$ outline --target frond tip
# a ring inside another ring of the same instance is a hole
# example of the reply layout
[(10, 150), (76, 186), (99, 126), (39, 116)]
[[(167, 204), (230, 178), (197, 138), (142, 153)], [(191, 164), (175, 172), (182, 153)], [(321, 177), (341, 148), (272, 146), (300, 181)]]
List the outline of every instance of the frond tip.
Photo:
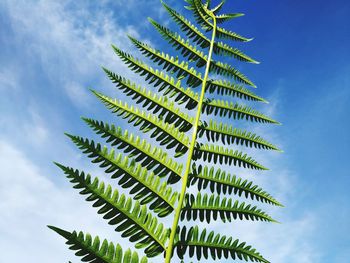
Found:
[(90, 262), (113, 263), (111, 262), (120, 263), (147, 263), (148, 261), (146, 257), (140, 258), (136, 252), (133, 252), (129, 249), (123, 252), (122, 247), (118, 244), (114, 244), (111, 242), (109, 242), (105, 239), (101, 242), (99, 237), (92, 238), (90, 234), (85, 234), (82, 232), (77, 233), (76, 231), (70, 232), (64, 230), (54, 226), (49, 225), (48, 228), (49, 228), (67, 240), (66, 244), (71, 248), (69, 249), (76, 251), (76, 255), (82, 257), (82, 262)]
[[(180, 27), (183, 32), (197, 44), (203, 48), (208, 48), (211, 41), (196, 27), (188, 20), (183, 16), (172, 9), (164, 3), (162, 4), (173, 19)], [(249, 62), (257, 64), (258, 62), (250, 57), (246, 55), (236, 48), (232, 48), (232, 47), (222, 42), (214, 42), (214, 53), (218, 55), (224, 55), (232, 57), (242, 61)]]

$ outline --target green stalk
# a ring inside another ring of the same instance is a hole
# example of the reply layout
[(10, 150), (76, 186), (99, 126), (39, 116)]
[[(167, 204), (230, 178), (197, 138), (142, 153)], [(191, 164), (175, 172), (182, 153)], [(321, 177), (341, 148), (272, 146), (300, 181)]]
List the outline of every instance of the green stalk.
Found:
[(216, 20), (215, 15), (211, 13), (211, 17), (213, 20), (213, 30), (212, 35), (208, 57), (204, 78), (202, 84), (201, 94), (200, 96), (195, 122), (193, 126), (193, 131), (192, 138), (187, 159), (185, 172), (182, 181), (182, 187), (179, 200), (178, 205), (175, 211), (174, 219), (169, 240), (169, 243), (167, 248), (166, 253), (165, 263), (170, 263), (171, 261), (173, 248), (174, 246), (174, 241), (181, 211), (182, 209), (183, 203), (187, 188), (188, 177), (190, 170), (192, 158), (196, 142), (199, 122), (202, 109), (203, 102), (205, 94), (205, 90), (209, 72), (213, 50), (215, 40), (216, 30)]

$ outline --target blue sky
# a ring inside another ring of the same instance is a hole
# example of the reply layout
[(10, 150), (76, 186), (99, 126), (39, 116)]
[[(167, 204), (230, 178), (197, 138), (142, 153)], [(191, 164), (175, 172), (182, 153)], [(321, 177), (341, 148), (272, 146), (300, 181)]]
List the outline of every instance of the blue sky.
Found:
[[(68, 229), (84, 230), (114, 240), (118, 239), (82, 198), (72, 189), (51, 162), (55, 160), (76, 167), (87, 167), (88, 171), (98, 172), (62, 134), (66, 131), (81, 135), (92, 135), (80, 120), (80, 116), (114, 120), (89, 92), (87, 88), (92, 87), (108, 94), (118, 95), (99, 67), (103, 65), (134, 80), (136, 76), (126, 69), (109, 48), (111, 43), (136, 54), (125, 35), (130, 34), (161, 49), (170, 50), (164, 47), (165, 43), (147, 22), (147, 16), (177, 29), (161, 8), (158, 0), (82, 1), (38, 1), (2, 0), (0, 4), (0, 110), (0, 212), (0, 262), (66, 262), (74, 259), (59, 237), (48, 231), (44, 225), (53, 224)], [(350, 44), (350, 3), (344, 0), (326, 1), (240, 1), (227, 1), (226, 10), (245, 13), (245, 16), (227, 24), (227, 28), (255, 38), (252, 42), (238, 46), (245, 52), (260, 61), (260, 65), (238, 65), (258, 86), (257, 92), (271, 102), (258, 108), (282, 122), (282, 126), (255, 128), (284, 149), (284, 154), (258, 152), (256, 158), (272, 169), (255, 179), (286, 205), (284, 209), (263, 208), (284, 224), (279, 225), (250, 222), (238, 222), (232, 225), (233, 233), (257, 247), (271, 262), (286, 263), (292, 262), (309, 263), (333, 262), (346, 263), (350, 250), (349, 170), (347, 166), (350, 145), (349, 136), (350, 68), (348, 48)], [(166, 2), (187, 15), (182, 1), (169, 0)]]

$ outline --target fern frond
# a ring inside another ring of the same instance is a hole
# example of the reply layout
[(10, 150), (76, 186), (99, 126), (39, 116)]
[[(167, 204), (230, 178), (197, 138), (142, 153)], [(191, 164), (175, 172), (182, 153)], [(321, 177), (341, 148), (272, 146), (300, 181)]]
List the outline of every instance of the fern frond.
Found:
[(248, 198), (273, 205), (280, 206), (282, 207), (283, 205), (261, 188), (252, 182), (241, 178), (237, 178), (236, 176), (221, 170), (220, 168), (215, 171), (214, 167), (209, 168), (206, 166), (199, 165), (198, 168), (194, 163), (189, 177), (188, 185), (192, 185), (197, 184), (198, 191), (204, 190), (208, 188), (213, 193), (222, 194), (234, 194), (240, 197), (244, 195), (245, 198)]
[(199, 261), (203, 257), (208, 260), (209, 254), (214, 261), (216, 258), (220, 259), (223, 257), (227, 259), (230, 258), (234, 260), (237, 259), (256, 262), (270, 263), (265, 259), (254, 249), (248, 245), (244, 242), (240, 243), (238, 239), (233, 241), (232, 237), (228, 238), (219, 234), (215, 234), (212, 230), (207, 236), (206, 229), (200, 232), (198, 226), (194, 226), (196, 227), (191, 227), (189, 231), (187, 231), (186, 226), (182, 228), (178, 238), (178, 243), (176, 244), (176, 248), (178, 256), (182, 259), (185, 254), (187, 249), (189, 250), (189, 256), (192, 257), (196, 256)]
[(230, 222), (237, 219), (243, 220), (244, 219), (248, 220), (252, 220), (272, 222), (277, 222), (264, 212), (259, 209), (255, 206), (254, 207), (249, 204), (246, 205), (244, 202), (240, 203), (239, 204), (238, 200), (234, 201), (225, 197), (221, 199), (219, 195), (218, 196), (205, 194), (202, 196), (200, 192), (196, 196), (187, 194), (186, 197), (186, 202), (182, 211), (181, 220), (187, 219), (188, 221), (192, 220), (196, 221), (198, 217), (201, 222), (205, 221), (209, 224), (212, 218), (216, 221), (218, 217), (224, 222)]
[[(168, 156), (168, 154), (158, 147), (153, 146), (144, 139), (142, 141), (139, 136), (135, 136), (126, 130), (122, 131), (120, 127), (106, 123), (87, 119), (84, 121), (98, 134), (103, 138), (112, 146), (117, 146), (116, 148), (127, 153), (129, 158), (134, 158), (134, 160), (149, 170), (151, 170), (157, 175), (161, 177), (169, 176), (168, 179), (169, 182), (177, 182), (181, 177), (183, 165), (178, 163)], [(94, 153), (98, 155), (101, 151), (108, 152), (107, 147), (103, 147), (98, 143), (95, 148), (93, 140), (89, 143), (88, 139), (84, 139), (80, 137), (67, 135), (74, 140), (72, 141), (82, 149), (85, 149), (87, 153), (92, 153), (87, 157), (94, 158)], [(110, 154), (114, 154), (114, 149)]]
[[(239, 13), (232, 13), (228, 14), (218, 15), (218, 12), (222, 9), (223, 5), (226, 1), (226, 0), (221, 1), (217, 6), (210, 10), (210, 0), (206, 0), (208, 1), (203, 5), (202, 6), (201, 0), (195, 0), (198, 5), (196, 6), (202, 9), (207, 17), (210, 17), (209, 11), (215, 14), (216, 15), (215, 17), (217, 21), (217, 23), (222, 23), (228, 20), (239, 17), (243, 16), (245, 14)], [(188, 0), (184, 0), (186, 1)]]
[[(180, 49), (183, 56), (188, 57), (190, 61), (197, 61), (197, 66), (200, 67), (204, 66), (207, 62), (208, 59), (206, 55), (204, 55), (202, 51), (197, 50), (196, 48), (189, 44), (188, 40), (186, 41), (177, 34), (173, 32), (167, 28), (151, 20), (151, 22), (164, 38), (177, 49)], [(225, 76), (230, 77), (238, 81), (255, 87), (255, 84), (251, 81), (243, 74), (236, 69), (229, 65), (225, 63), (219, 62), (212, 60), (209, 67), (210, 72)], [(140, 42), (138, 42), (137, 45), (145, 54), (156, 62), (158, 58), (157, 51), (151, 48), (147, 45)]]
[(101, 244), (100, 238), (97, 236), (92, 238), (90, 234), (85, 234), (82, 232), (77, 233), (76, 231), (70, 232), (64, 230), (53, 226), (47, 226), (52, 230), (67, 240), (66, 244), (68, 245), (70, 249), (76, 251), (76, 256), (82, 257), (82, 262), (101, 263), (147, 263), (148, 261), (146, 257), (140, 258), (136, 252), (133, 252), (129, 249), (123, 252), (122, 247), (118, 244), (114, 244), (104, 239)]
[(214, 163), (227, 164), (247, 168), (259, 170), (268, 170), (267, 168), (261, 165), (250, 157), (243, 153), (238, 151), (239, 150), (233, 151), (232, 149), (228, 149), (221, 146), (215, 145), (209, 145), (205, 144), (199, 145), (199, 144), (194, 148), (193, 160), (198, 160), (200, 159), (209, 162), (213, 161)]
[[(197, 87), (202, 83), (201, 74), (196, 71), (193, 67), (189, 68), (188, 62), (184, 61), (180, 62), (174, 57), (159, 51), (154, 50), (154, 59), (157, 63), (163, 67), (163, 69), (174, 74), (176, 73), (176, 76), (178, 79), (187, 78), (186, 84), (192, 87)], [(158, 73), (157, 70), (154, 70), (146, 64), (135, 58), (129, 54), (119, 49), (115, 46), (112, 46), (115, 52), (128, 67), (134, 71), (142, 76), (146, 76), (146, 81), (149, 80), (149, 84), (155, 82), (155, 85), (159, 85), (162, 81), (158, 79), (156, 74), (152, 72)]]
[(189, 62), (190, 61), (197, 61), (197, 62), (196, 66), (200, 68), (204, 66), (205, 66), (207, 59), (207, 55), (204, 55), (204, 53), (196, 48), (196, 47), (191, 45), (188, 39), (186, 40), (181, 37), (178, 33), (172, 31), (166, 27), (161, 25), (155, 21), (151, 19), (149, 19), (151, 23), (157, 30), (172, 46), (181, 51), (181, 53), (184, 57), (188, 57)]
[[(122, 78), (115, 74), (112, 74), (110, 78), (117, 86), (121, 90), (128, 95), (138, 104), (142, 103), (143, 107), (154, 114), (158, 114), (159, 118), (170, 124), (174, 124), (181, 132), (185, 132), (191, 129), (194, 118), (189, 116), (185, 113), (183, 113), (180, 109), (175, 107), (173, 102), (169, 101), (167, 97), (165, 96), (160, 97), (150, 91), (147, 91), (146, 88), (142, 88), (129, 81)], [(114, 110), (117, 100), (101, 94), (95, 92), (95, 94), (110, 110)]]
[(249, 90), (243, 87), (244, 86), (239, 84), (228, 82), (230, 81), (222, 80), (210, 80), (209, 79), (207, 87), (206, 85), (206, 91), (210, 93), (214, 93), (215, 92), (220, 95), (228, 95), (242, 99), (244, 99), (250, 101), (257, 101), (261, 102), (268, 103), (268, 101), (252, 92)]
[[(163, 5), (175, 22), (179, 25), (181, 29), (185, 34), (202, 48), (208, 48), (210, 45), (210, 40), (196, 27), (188, 20), (183, 16), (168, 6), (163, 2)], [(214, 42), (214, 53), (219, 55), (223, 54), (237, 59), (238, 60), (253, 63), (258, 63), (258, 62), (245, 54), (237, 48), (233, 48), (228, 45), (221, 42)]]
[[(124, 119), (127, 119), (129, 123), (133, 123), (134, 126), (139, 126), (141, 131), (145, 133), (151, 132), (150, 137), (156, 139), (162, 146), (166, 146), (167, 149), (175, 148), (175, 152), (177, 153), (177, 156), (181, 156), (186, 153), (188, 149), (189, 141), (189, 137), (184, 133), (179, 131), (175, 126), (175, 125), (164, 122), (154, 115), (150, 113), (146, 113), (142, 110), (140, 110), (136, 107), (130, 106), (125, 102), (120, 100), (113, 103), (113, 112)], [(97, 97), (104, 96), (94, 91), (93, 91)]]
[[(104, 138), (107, 138), (107, 142), (114, 146), (123, 150), (127, 153), (129, 158), (133, 158), (144, 167), (152, 171), (157, 175), (161, 177), (169, 176), (168, 179), (169, 182), (176, 182), (181, 178), (182, 164), (180, 165), (167, 156), (160, 148), (153, 147), (144, 140), (141, 141), (139, 137), (134, 138), (134, 136), (126, 131), (123, 133), (120, 127), (110, 126), (101, 122), (89, 122), (88, 125)], [(102, 147), (100, 143), (95, 144), (94, 142), (84, 138), (67, 134), (78, 147), (80, 149), (91, 158), (93, 163), (104, 163), (104, 158), (100, 155), (110, 155), (112, 159), (115, 153), (113, 148), (109, 153), (107, 147)]]
[[(213, 25), (210, 21), (210, 16), (208, 16), (200, 5), (200, 0), (185, 0), (191, 5), (187, 8), (192, 11), (193, 11), (194, 16), (198, 24), (200, 24), (205, 30), (209, 31), (213, 29)], [(248, 42), (252, 40), (252, 38), (250, 38), (244, 37), (236, 33), (217, 26), (216, 31), (216, 35), (218, 38), (225, 39), (242, 42)], [(215, 9), (220, 10), (222, 2), (215, 8), (211, 11), (215, 13), (216, 15), (217, 10)], [(244, 14), (236, 14), (236, 17), (242, 16)]]
[[(172, 212), (178, 197), (178, 193), (173, 191), (164, 181), (162, 184), (159, 177), (143, 168), (139, 165), (135, 165), (133, 162), (129, 163), (128, 157), (122, 158), (122, 154), (118, 154), (115, 158), (109, 155), (100, 156), (103, 162), (100, 166), (106, 170), (106, 173), (112, 173), (111, 178), (114, 179), (118, 179), (118, 184), (125, 189), (129, 189), (130, 194), (134, 195), (133, 199), (140, 201), (141, 204), (149, 204), (149, 208), (158, 214), (158, 216), (162, 217), (166, 216)], [(80, 183), (81, 185), (86, 184), (87, 178), (90, 178), (90, 175), (85, 176), (84, 172), (80, 172), (69, 167), (64, 166), (58, 163), (54, 163), (67, 175), (67, 178), (71, 180), (72, 183)]]
[(203, 104), (202, 112), (208, 114), (206, 115), (214, 114), (215, 116), (218, 115), (221, 117), (225, 117), (228, 115), (229, 118), (233, 117), (235, 119), (244, 119), (257, 122), (263, 123), (267, 123), (280, 124), (280, 123), (272, 119), (253, 109), (247, 106), (241, 105), (239, 104), (221, 100), (206, 100)]
[(259, 96), (255, 94), (241, 85), (229, 82), (225, 80), (209, 80), (205, 90), (209, 92), (209, 93), (213, 93), (216, 92), (217, 94), (224, 95), (230, 95), (235, 96), (239, 98), (254, 101), (260, 101), (265, 103), (269, 103), (266, 100)]
[[(176, 83), (181, 83), (181, 78), (188, 77), (186, 84), (192, 87), (196, 87), (201, 84), (202, 79), (201, 78), (201, 73), (197, 72), (193, 67), (189, 68), (189, 65), (187, 61), (178, 61), (178, 57), (174, 57), (159, 51), (153, 48), (149, 45), (135, 39), (129, 36), (129, 38), (133, 43), (141, 52), (145, 56), (150, 59), (156, 64), (163, 67), (166, 71), (170, 71), (172, 74), (178, 72), (178, 82)], [(198, 97), (198, 95), (192, 91), (192, 92), (188, 94), (191, 97)], [(160, 73), (163, 74), (165, 73)]]
[(261, 149), (268, 149), (272, 150), (281, 151), (277, 147), (265, 140), (259, 136), (253, 133), (234, 128), (230, 125), (224, 124), (222, 122), (218, 123), (210, 119), (209, 124), (203, 121), (198, 128), (198, 137), (201, 138), (205, 135), (208, 141), (215, 142), (221, 141), (224, 144), (231, 144), (244, 145), (247, 147), (253, 147)]
[(255, 88), (256, 88), (256, 86), (251, 80), (238, 70), (231, 66), (226, 63), (225, 63), (213, 61), (212, 62), (210, 68), (212, 73), (213, 72), (217, 74), (233, 78), (235, 80), (241, 83), (246, 84)]
[(216, 15), (219, 13), (222, 8), (226, 1), (227, 0), (222, 0), (217, 6), (211, 9), (212, 12)]
[[(154, 76), (147, 81), (152, 84), (153, 82), (152, 80), (155, 78), (157, 82), (153, 86), (158, 88), (158, 92), (162, 92), (163, 96), (166, 96), (170, 98), (174, 98), (175, 102), (180, 105), (185, 103), (185, 107), (190, 110), (197, 106), (198, 94), (194, 92), (189, 88), (185, 89), (181, 86), (181, 80), (175, 81), (174, 77), (171, 77), (163, 72), (159, 72), (158, 70), (153, 70), (152, 68), (148, 68), (150, 74)], [(140, 90), (142, 88), (136, 86), (135, 84), (105, 68), (103, 68), (108, 77), (125, 93), (129, 96), (136, 94), (130, 90), (136, 89)], [(128, 90), (126, 86), (132, 86)]]
[(131, 198), (127, 198), (123, 193), (121, 196), (117, 190), (113, 190), (110, 185), (105, 186), (104, 182), (99, 182), (98, 178), (92, 179), (90, 175), (85, 176), (82, 172), (78, 177), (69, 178), (75, 189), (82, 189), (79, 193), (82, 195), (88, 195), (85, 201), (93, 202), (93, 207), (99, 208), (98, 214), (104, 215), (103, 218), (111, 225), (116, 226), (115, 231), (122, 233), (122, 237), (126, 238), (128, 237), (131, 242), (136, 243), (135, 248), (145, 248), (144, 252), (149, 257), (155, 256), (163, 252), (165, 248), (165, 242), (167, 241), (169, 234), (169, 230), (164, 228), (163, 224), (157, 222), (157, 218), (152, 216), (145, 205), (141, 205), (139, 201), (133, 202)]
[[(110, 97), (96, 91), (90, 90), (118, 119), (134, 128), (138, 133), (133, 133), (116, 125), (90, 118), (82, 118), (102, 143), (88, 138), (67, 134), (74, 144), (117, 185), (118, 189), (82, 171), (56, 163), (73, 186), (122, 237), (127, 239), (144, 252), (146, 257), (141, 258), (129, 249), (124, 254), (120, 245), (111, 243), (105, 240), (100, 244), (99, 236), (93, 239), (89, 234), (70, 232), (51, 226), (50, 228), (67, 239), (67, 243), (84, 262), (147, 263), (147, 259), (164, 253), (164, 261), (168, 263), (175, 261), (183, 263), (186, 251), (201, 262), (210, 257), (214, 261), (224, 259), (270, 263), (247, 243), (205, 229), (201, 231), (197, 226), (187, 228), (179, 226), (179, 220), (198, 220), (210, 223), (214, 220), (230, 221), (243, 220), (277, 222), (256, 206), (221, 195), (227, 193), (278, 206), (283, 206), (268, 193), (252, 182), (235, 176), (215, 167), (221, 165), (259, 170), (269, 170), (239, 149), (230, 149), (228, 144), (268, 150), (280, 150), (275, 146), (256, 134), (210, 119), (210, 115), (237, 120), (278, 124), (275, 120), (254, 109), (239, 103), (239, 99), (268, 103), (265, 99), (250, 91), (247, 86), (256, 88), (255, 83), (235, 67), (216, 58), (223, 55), (239, 61), (256, 64), (260, 63), (234, 46), (223, 43), (220, 39), (246, 42), (252, 40), (219, 25), (244, 14), (238, 13), (219, 14), (226, 0), (221, 0), (212, 7), (212, 0), (185, 0), (195, 17), (194, 23), (161, 0), (162, 5), (181, 30), (177, 33), (149, 18), (148, 20), (179, 56), (164, 52), (131, 36), (129, 38), (140, 54), (136, 56), (112, 45), (113, 50), (123, 64), (142, 79), (149, 88), (145, 88), (103, 67), (104, 72), (126, 99)], [(233, 102), (206, 97), (207, 93), (215, 93), (219, 95), (229, 95), (238, 101)], [(159, 219), (174, 214), (171, 228), (167, 228)], [(198, 195), (189, 192), (195, 184), (199, 191)], [(210, 163), (216, 166), (210, 168), (204, 163)], [(180, 182), (181, 188), (171, 185)], [(179, 259), (173, 258), (176, 249)], [(199, 93), (193, 89), (201, 86)]]
[(216, 18), (218, 24), (221, 24), (227, 21), (234, 19), (238, 17), (244, 16), (244, 14), (240, 13), (228, 13), (230, 14), (225, 14), (217, 15)]

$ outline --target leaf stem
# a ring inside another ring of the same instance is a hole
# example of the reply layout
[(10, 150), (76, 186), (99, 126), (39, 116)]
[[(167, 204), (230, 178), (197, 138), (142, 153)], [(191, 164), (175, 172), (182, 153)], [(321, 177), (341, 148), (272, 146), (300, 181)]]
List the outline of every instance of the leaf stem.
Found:
[(206, 86), (208, 77), (215, 40), (216, 32), (216, 19), (215, 15), (211, 12), (211, 17), (213, 20), (213, 30), (212, 35), (206, 68), (204, 78), (202, 84), (201, 94), (199, 99), (197, 112), (194, 125), (193, 126), (193, 133), (187, 160), (186, 164), (186, 168), (182, 180), (182, 187), (179, 199), (178, 205), (175, 211), (174, 219), (171, 231), (168, 245), (166, 253), (165, 263), (170, 263), (171, 261), (174, 245), (174, 241), (178, 225), (180, 214), (183, 207), (184, 198), (186, 193), (187, 187), (188, 177), (190, 170), (192, 158), (196, 142), (199, 123), (200, 118), (204, 99)]

